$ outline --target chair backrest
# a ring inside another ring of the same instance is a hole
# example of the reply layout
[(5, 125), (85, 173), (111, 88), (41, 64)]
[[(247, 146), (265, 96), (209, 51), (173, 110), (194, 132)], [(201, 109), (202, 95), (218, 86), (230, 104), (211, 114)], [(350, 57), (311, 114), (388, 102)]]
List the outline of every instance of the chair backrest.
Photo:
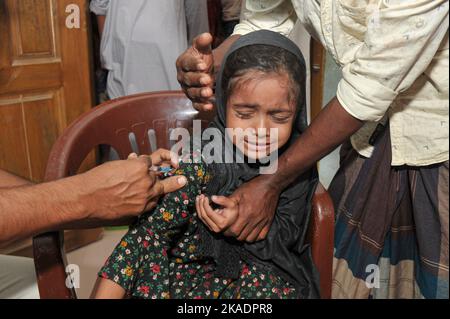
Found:
[(53, 147), (49, 158), (45, 177), (47, 181), (74, 175), (87, 155), (98, 145), (108, 145), (115, 149), (121, 159), (125, 159), (128, 155), (134, 151), (130, 135), (134, 135), (138, 149), (138, 153), (147, 155), (158, 148), (170, 148), (169, 139), (170, 130), (177, 127), (191, 128), (193, 119), (199, 119), (207, 124), (214, 118), (211, 113), (200, 113), (193, 108), (191, 103), (182, 92), (174, 91), (167, 91), (130, 96), (106, 102), (83, 115), (68, 127)]
[[(140, 154), (148, 154), (159, 148), (170, 148), (171, 144), (169, 140), (171, 129), (179, 127), (192, 128), (193, 119), (200, 119), (203, 129), (213, 118), (213, 114), (197, 112), (183, 92), (163, 92), (149, 93), (126, 97), (110, 101), (95, 108), (83, 115), (67, 128), (53, 147), (49, 158), (45, 177), (46, 181), (52, 181), (76, 174), (85, 157), (96, 147), (100, 145), (107, 145), (113, 147), (121, 159), (125, 159), (130, 153), (136, 151)], [(76, 298), (75, 291), (66, 286), (66, 261), (63, 246), (63, 232), (52, 232), (35, 237), (33, 241), (34, 257), (40, 294), (42, 299), (53, 298)], [(314, 254), (315, 248), (322, 257), (315, 263), (330, 262), (329, 258), (323, 258), (324, 253), (328, 249), (321, 246), (329, 244), (329, 237), (324, 241), (324, 235), (328, 236), (328, 223), (325, 231), (321, 225), (330, 220), (323, 217), (325, 211), (329, 216), (330, 208), (328, 202), (316, 198), (314, 204), (314, 211), (322, 214), (313, 218), (310, 236)], [(321, 274), (321, 278), (331, 278), (331, 273), (325, 277)], [(321, 290), (329, 290), (328, 283)], [(321, 188), (321, 195), (328, 196)], [(328, 271), (326, 266), (321, 267)], [(134, 148), (132, 140), (136, 143)]]

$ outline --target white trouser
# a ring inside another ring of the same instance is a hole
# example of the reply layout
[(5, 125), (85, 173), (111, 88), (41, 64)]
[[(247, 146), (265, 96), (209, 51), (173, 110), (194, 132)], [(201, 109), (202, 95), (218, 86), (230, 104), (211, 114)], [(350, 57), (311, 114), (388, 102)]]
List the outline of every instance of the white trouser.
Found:
[(0, 255), (0, 299), (39, 299), (39, 295), (33, 259), (13, 256)]

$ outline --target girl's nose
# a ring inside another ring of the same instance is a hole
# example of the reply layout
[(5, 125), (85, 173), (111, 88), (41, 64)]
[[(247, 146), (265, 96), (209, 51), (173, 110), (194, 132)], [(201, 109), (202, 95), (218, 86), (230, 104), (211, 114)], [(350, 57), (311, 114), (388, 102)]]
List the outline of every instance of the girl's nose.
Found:
[(259, 130), (257, 129), (265, 129), (269, 128), (268, 123), (268, 121), (267, 117), (263, 116), (261, 116), (258, 118), (258, 122), (255, 128), (255, 129)]
[(270, 129), (267, 117), (261, 116), (258, 120), (257, 125), (255, 125), (256, 134), (259, 140), (260, 139), (265, 138), (269, 136), (269, 133)]

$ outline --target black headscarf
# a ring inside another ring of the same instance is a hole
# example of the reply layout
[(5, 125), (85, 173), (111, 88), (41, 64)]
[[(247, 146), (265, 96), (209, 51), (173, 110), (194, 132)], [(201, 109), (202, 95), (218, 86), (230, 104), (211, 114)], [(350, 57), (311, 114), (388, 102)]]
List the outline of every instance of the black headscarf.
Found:
[[(273, 223), (265, 240), (252, 244), (246, 244), (219, 234), (212, 234), (205, 226), (201, 226), (201, 250), (205, 256), (213, 258), (217, 266), (216, 275), (228, 278), (239, 278), (240, 265), (235, 261), (242, 260), (255, 264), (279, 275), (287, 281), (293, 284), (297, 291), (299, 298), (319, 298), (318, 285), (318, 276), (312, 260), (309, 246), (305, 241), (311, 213), (311, 199), (318, 182), (316, 169), (312, 169), (301, 176), (281, 193)], [(225, 131), (226, 108), (227, 102), (222, 86), (225, 66), (230, 55), (243, 47), (255, 45), (266, 45), (279, 47), (295, 55), (303, 71), (302, 76), (306, 75), (305, 61), (301, 52), (297, 46), (287, 38), (277, 33), (263, 30), (254, 32), (243, 36), (234, 43), (224, 58), (220, 71), (217, 76), (216, 97), (217, 116), (211, 126), (221, 131), (222, 141), (211, 141), (211, 143), (221, 142), (225, 145), (233, 145), (224, 141), (229, 138)], [(260, 167), (240, 161), (232, 163), (213, 163), (208, 165), (208, 169), (212, 177), (205, 191), (206, 195), (218, 195), (229, 196), (242, 184), (251, 180), (260, 174)], [(307, 124), (305, 94), (305, 86), (301, 85), (300, 93), (297, 102), (296, 116), (291, 136), (286, 146), (279, 150), (279, 156), (286, 149), (293, 144), (306, 128)], [(234, 147), (223, 147), (223, 159), (226, 152), (238, 158), (244, 156)], [(258, 67), (249, 64), (248, 69)], [(295, 80), (304, 83), (304, 78)]]

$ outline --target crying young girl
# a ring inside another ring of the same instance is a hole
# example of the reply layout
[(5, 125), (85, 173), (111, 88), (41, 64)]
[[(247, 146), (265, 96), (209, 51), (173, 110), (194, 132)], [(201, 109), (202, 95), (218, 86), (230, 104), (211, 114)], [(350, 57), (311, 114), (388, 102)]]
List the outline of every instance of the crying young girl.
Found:
[[(312, 260), (309, 246), (305, 240), (311, 212), (311, 199), (318, 181), (316, 170), (309, 170), (282, 192), (274, 219), (266, 239), (252, 244), (244, 243), (215, 232), (215, 228), (202, 222), (200, 218), (209, 220), (211, 224), (232, 223), (237, 217), (236, 203), (228, 197), (242, 184), (260, 175), (264, 159), (272, 154), (274, 149), (280, 156), (302, 133), (306, 127), (305, 84), (306, 71), (303, 56), (295, 44), (280, 34), (268, 31), (257, 31), (242, 37), (231, 47), (225, 58), (217, 78), (216, 95), (217, 115), (211, 126), (220, 132), (221, 139), (215, 139), (209, 143), (222, 143), (223, 156), (228, 152), (244, 160), (230, 163), (218, 162), (206, 163), (199, 154), (191, 154), (197, 161), (181, 163), (176, 173), (188, 177), (188, 184), (182, 190), (166, 195), (152, 212), (142, 215), (117, 246), (101, 270), (94, 294), (95, 298), (121, 298), (125, 297), (158, 299), (165, 298), (190, 299), (223, 298), (319, 298), (317, 273)], [(255, 132), (253, 139), (228, 134), (226, 128), (248, 130)], [(275, 130), (277, 134), (269, 134)]]

